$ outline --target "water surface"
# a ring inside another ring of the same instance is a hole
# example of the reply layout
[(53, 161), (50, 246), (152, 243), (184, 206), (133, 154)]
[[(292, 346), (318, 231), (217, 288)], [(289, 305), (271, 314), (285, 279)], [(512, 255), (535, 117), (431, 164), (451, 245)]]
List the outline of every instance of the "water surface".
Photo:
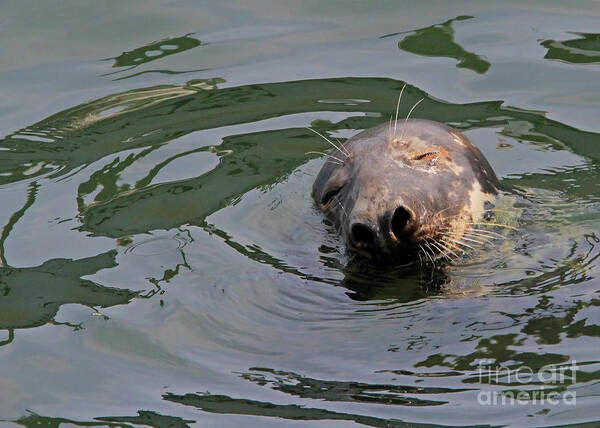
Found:
[[(220, 2), (197, 7), (193, 2), (125, 4), (119, 2), (6, 5), (3, 9), (0, 56), (0, 264), (0, 418), (6, 426), (186, 427), (191, 426), (551, 426), (599, 423), (600, 365), (598, 361), (599, 311), (600, 128), (597, 119), (600, 104), (598, 6), (593, 2), (541, 2), (493, 4), (477, 1), (399, 5), (394, 2)], [(380, 268), (357, 266), (346, 256), (343, 243), (311, 203), (310, 187), (324, 159), (306, 152), (328, 150), (329, 145), (306, 128), (343, 140), (362, 130), (390, 120), (403, 85), (401, 118), (422, 98), (412, 116), (442, 121), (462, 131), (483, 151), (505, 186), (517, 190), (499, 197), (490, 230), (500, 235), (468, 255), (436, 268)], [(534, 375), (521, 382), (514, 376), (525, 368), (538, 375), (549, 367), (566, 376), (554, 384)], [(485, 397), (521, 393), (528, 399), (513, 404), (486, 403)], [(560, 402), (539, 401), (540, 394), (554, 391)]]

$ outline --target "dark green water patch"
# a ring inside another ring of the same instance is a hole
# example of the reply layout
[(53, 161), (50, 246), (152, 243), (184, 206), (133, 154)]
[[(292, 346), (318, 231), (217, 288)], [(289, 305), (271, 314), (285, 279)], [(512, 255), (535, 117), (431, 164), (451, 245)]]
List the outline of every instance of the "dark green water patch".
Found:
[(491, 65), (488, 61), (476, 54), (468, 51), (455, 41), (452, 23), (475, 18), (471, 16), (460, 16), (458, 17), (436, 25), (416, 30), (405, 35), (405, 33), (397, 33), (384, 36), (387, 37), (403, 35), (402, 41), (398, 42), (398, 47), (407, 52), (419, 55), (431, 57), (442, 57), (453, 58), (459, 61), (456, 67), (469, 69), (480, 74), (486, 73)]
[[(337, 123), (320, 123), (319, 131), (334, 132), (345, 129), (363, 129), (377, 124), (393, 113), (395, 95), (404, 83), (387, 79), (364, 79), (346, 78), (257, 85), (220, 89), (200, 89), (219, 81), (191, 82), (188, 86), (147, 88), (105, 98), (65, 111), (1, 141), (0, 145), (8, 150), (2, 162), (7, 173), (0, 180), (6, 182), (22, 179), (35, 157), (42, 166), (32, 174), (48, 174), (50, 166), (64, 175), (75, 169), (124, 150), (143, 149), (137, 153), (117, 158), (80, 187), (79, 201), (85, 228), (96, 234), (115, 237), (156, 229), (169, 229), (191, 219), (197, 225), (204, 217), (251, 188), (275, 183), (307, 160), (306, 152), (325, 148), (325, 143), (304, 129), (285, 129), (226, 137), (218, 146), (221, 154), (218, 167), (203, 176), (182, 181), (151, 186), (147, 185), (158, 171), (181, 154), (158, 165), (143, 178), (126, 186), (115, 184), (123, 170), (168, 142), (199, 130), (252, 122), (288, 115), (319, 111), (346, 112), (350, 117)], [(504, 135), (535, 143), (538, 135), (543, 135), (559, 148), (565, 147), (579, 155), (594, 159), (598, 159), (597, 134), (578, 130), (545, 118), (542, 114), (503, 107), (501, 102), (483, 102), (468, 104), (452, 104), (443, 102), (410, 85), (405, 92), (400, 114), (406, 114), (415, 102), (424, 97), (415, 115), (448, 123), (464, 131), (485, 127), (505, 126)], [(337, 99), (344, 97), (369, 99), (369, 104), (352, 105), (319, 103), (321, 99)], [(52, 138), (53, 143), (41, 143), (21, 139), (19, 135), (34, 132)], [(86, 207), (82, 200), (99, 186), (101, 192), (95, 195), (93, 206)], [(151, 217), (164, 209), (165, 204), (173, 208), (173, 216)], [(353, 116), (365, 107), (379, 116)], [(122, 105), (122, 110), (102, 116), (101, 112)], [(156, 125), (157, 116), (163, 118), (159, 129)], [(132, 211), (144, 215), (146, 219), (131, 215)], [(212, 150), (211, 145), (194, 150)], [(529, 126), (510, 126), (513, 122)], [(211, 190), (217, 184), (221, 192)], [(203, 200), (202, 207), (193, 202)], [(135, 218), (135, 225), (129, 224)]]
[(594, 33), (581, 33), (573, 32), (578, 38), (560, 41), (552, 40), (545, 40), (540, 44), (548, 50), (544, 58), (548, 59), (557, 60), (573, 64), (589, 64), (600, 63), (600, 34)]
[[(9, 331), (10, 341), (14, 340), (14, 330), (37, 327), (53, 321), (61, 305), (74, 303), (94, 308), (105, 308), (129, 303), (138, 293), (122, 288), (106, 287), (81, 277), (93, 274), (102, 269), (108, 269), (116, 266), (115, 258), (116, 250), (92, 257), (78, 260), (52, 259), (39, 266), (23, 268), (0, 267), (0, 329)], [(78, 328), (77, 324), (71, 327)]]
[(114, 58), (113, 68), (124, 67), (134, 67), (172, 55), (198, 47), (202, 44), (200, 40), (189, 35), (178, 37), (168, 38), (150, 43), (144, 46), (125, 52)]

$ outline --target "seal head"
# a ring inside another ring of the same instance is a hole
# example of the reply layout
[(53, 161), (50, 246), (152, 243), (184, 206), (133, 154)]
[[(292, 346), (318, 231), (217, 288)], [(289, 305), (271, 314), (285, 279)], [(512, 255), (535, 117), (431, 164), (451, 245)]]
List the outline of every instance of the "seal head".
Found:
[(405, 264), (417, 260), (433, 260), (439, 256), (463, 252), (470, 246), (461, 238), (482, 218), (486, 203), (491, 202), (499, 189), (498, 181), (491, 167), (480, 151), (463, 135), (450, 127), (433, 121), (412, 119), (398, 122), (396, 134), (392, 130), (396, 125), (383, 124), (364, 131), (351, 138), (328, 159), (319, 173), (313, 186), (313, 197), (318, 207), (329, 218), (346, 241), (348, 249), (353, 253), (363, 255), (374, 261), (386, 263)]

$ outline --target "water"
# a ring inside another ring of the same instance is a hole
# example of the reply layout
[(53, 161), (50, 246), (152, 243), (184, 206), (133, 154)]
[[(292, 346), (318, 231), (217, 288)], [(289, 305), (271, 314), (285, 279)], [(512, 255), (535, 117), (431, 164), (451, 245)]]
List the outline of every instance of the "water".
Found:
[[(190, 426), (546, 426), (599, 424), (600, 364), (598, 360), (599, 314), (600, 129), (598, 125), (600, 49), (597, 2), (528, 2), (418, 2), (415, 6), (390, 2), (264, 1), (195, 6), (194, 2), (152, 3), (10, 3), (3, 6), (0, 30), (0, 197), (0, 291), (0, 417), (3, 426), (185, 427)], [(521, 189), (498, 199), (496, 219), (508, 226), (494, 229), (504, 237), (438, 270), (366, 268), (349, 264), (342, 242), (311, 204), (310, 188), (323, 159), (305, 152), (327, 150), (327, 144), (305, 128), (309, 125), (340, 140), (390, 119), (403, 84), (407, 84), (399, 114), (403, 116), (423, 97), (413, 116), (445, 122), (463, 131), (484, 153), (505, 185)], [(521, 391), (522, 402), (499, 402)]]

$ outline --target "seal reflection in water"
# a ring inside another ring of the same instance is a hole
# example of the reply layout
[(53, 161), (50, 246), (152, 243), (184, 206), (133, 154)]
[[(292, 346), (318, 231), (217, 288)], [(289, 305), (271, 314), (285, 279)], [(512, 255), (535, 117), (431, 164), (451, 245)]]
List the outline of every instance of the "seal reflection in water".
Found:
[(361, 132), (342, 144), (331, 143), (335, 148), (319, 173), (313, 186), (313, 196), (319, 209), (325, 213), (345, 239), (349, 250), (353, 253), (363, 255), (376, 262), (399, 264), (406, 264), (417, 260), (434, 262), (437, 257), (455, 257), (469, 250), (489, 232), (474, 229), (499, 188), (497, 178), (484, 156), (465, 136), (450, 127), (433, 121), (410, 119), (382, 125)]

